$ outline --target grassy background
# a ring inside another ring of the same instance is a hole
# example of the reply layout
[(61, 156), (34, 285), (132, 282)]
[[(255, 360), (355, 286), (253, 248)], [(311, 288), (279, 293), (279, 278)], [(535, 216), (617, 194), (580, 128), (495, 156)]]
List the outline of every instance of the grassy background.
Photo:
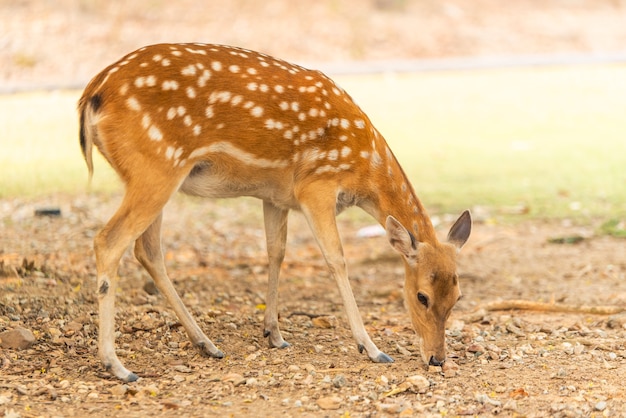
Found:
[[(626, 65), (559, 68), (509, 69), (393, 75), (343, 76), (335, 78), (360, 104), (387, 140), (411, 179), (420, 197), (432, 212), (456, 212), (467, 207), (482, 206), (496, 214), (525, 208), (532, 217), (613, 217), (626, 215)], [(80, 92), (56, 92), (0, 96), (0, 197), (25, 196), (29, 197), (57, 193), (86, 193), (87, 171), (78, 147), (76, 105)], [(98, 157), (92, 190), (108, 193), (121, 188), (114, 174)]]

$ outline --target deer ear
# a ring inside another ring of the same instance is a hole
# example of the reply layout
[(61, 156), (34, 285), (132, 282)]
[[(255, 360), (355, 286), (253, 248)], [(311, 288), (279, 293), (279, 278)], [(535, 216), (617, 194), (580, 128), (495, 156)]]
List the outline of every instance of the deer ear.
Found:
[(397, 220), (393, 216), (388, 216), (386, 220), (386, 229), (387, 237), (392, 247), (406, 258), (413, 256), (417, 253), (417, 245), (415, 237)]
[(472, 227), (472, 221), (470, 212), (466, 209), (460, 216), (452, 226), (448, 234), (447, 239), (450, 243), (454, 244), (459, 250), (461, 249), (468, 239), (470, 235)]

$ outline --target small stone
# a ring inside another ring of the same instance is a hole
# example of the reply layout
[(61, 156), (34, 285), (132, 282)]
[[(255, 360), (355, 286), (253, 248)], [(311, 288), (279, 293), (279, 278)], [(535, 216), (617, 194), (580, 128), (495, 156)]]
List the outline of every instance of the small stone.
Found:
[(326, 410), (336, 410), (340, 408), (342, 403), (342, 399), (340, 397), (334, 396), (328, 396), (330, 397), (325, 397), (319, 398), (316, 402), (316, 403), (321, 409)]
[(443, 365), (442, 367), (442, 371), (444, 375), (444, 377), (448, 378), (455, 377), (458, 373), (460, 369), (458, 365), (453, 361), (448, 359)]
[(246, 383), (246, 379), (241, 375), (236, 373), (229, 373), (222, 377), (222, 381), (227, 382), (232, 382), (235, 387), (239, 386), (245, 383)]
[(28, 348), (36, 341), (35, 337), (31, 331), (23, 328), (18, 327), (16, 329), (0, 333), (0, 347), (7, 349), (12, 349), (23, 350)]
[(486, 350), (484, 346), (480, 344), (475, 343), (471, 343), (467, 348), (467, 351), (471, 353), (475, 353), (476, 355), (480, 355), (484, 353)]
[(594, 407), (597, 411), (603, 411), (606, 409), (607, 405), (608, 404), (604, 401), (600, 401), (596, 403)]
[(128, 391), (129, 390), (129, 386), (124, 384), (120, 384), (115, 386), (110, 389), (111, 394), (115, 396), (121, 396), (125, 395)]
[(411, 386), (410, 390), (413, 392), (422, 394), (427, 392), (430, 387), (430, 381), (423, 376), (419, 375), (414, 375), (406, 378), (405, 382), (409, 383)]
[(332, 316), (322, 316), (314, 318), (311, 321), (314, 327), (319, 328), (326, 329), (335, 328), (337, 324), (337, 320), (336, 317), (331, 315)]
[(345, 377), (343, 375), (339, 374), (333, 378), (332, 383), (334, 387), (339, 388), (343, 387), (347, 385), (347, 381)]
[(185, 365), (174, 365), (172, 368), (176, 371), (182, 373), (192, 373), (193, 371), (192, 369)]

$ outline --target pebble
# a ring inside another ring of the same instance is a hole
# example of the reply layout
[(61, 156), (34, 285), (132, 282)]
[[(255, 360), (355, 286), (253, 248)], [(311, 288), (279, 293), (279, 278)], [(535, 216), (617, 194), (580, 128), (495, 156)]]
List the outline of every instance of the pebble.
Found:
[(341, 373), (333, 378), (332, 383), (334, 387), (339, 388), (343, 387), (347, 385), (347, 380)]
[(319, 398), (316, 402), (316, 403), (321, 409), (326, 410), (336, 410), (340, 408), (342, 403), (342, 399), (340, 397), (336, 396), (328, 396), (330, 397), (325, 397)]
[(24, 328), (19, 327), (11, 330), (0, 333), (0, 347), (7, 349), (12, 349), (23, 350), (28, 348), (36, 341), (35, 337), (31, 331)]
[(312, 319), (311, 321), (314, 327), (318, 328), (325, 329), (335, 328), (337, 324), (337, 320), (335, 316), (320, 316), (322, 317), (317, 317)]
[(129, 386), (125, 384), (121, 384), (115, 386), (110, 389), (111, 394), (115, 396), (121, 396), (125, 395), (128, 391), (129, 390)]
[(405, 382), (411, 385), (410, 390), (416, 393), (422, 393), (420, 394), (426, 393), (430, 386), (430, 381), (423, 376), (419, 375), (414, 375), (406, 378)]

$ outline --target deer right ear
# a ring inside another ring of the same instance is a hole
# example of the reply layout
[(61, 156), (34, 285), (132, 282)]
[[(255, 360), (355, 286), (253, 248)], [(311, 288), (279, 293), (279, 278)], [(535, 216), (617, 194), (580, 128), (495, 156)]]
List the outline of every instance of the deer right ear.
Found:
[(415, 237), (397, 220), (392, 216), (388, 216), (386, 220), (386, 229), (387, 237), (392, 247), (406, 258), (414, 257), (417, 252), (417, 245)]
[(465, 210), (460, 216), (451, 228), (448, 234), (447, 240), (456, 246), (459, 251), (466, 242), (470, 235), (472, 227), (472, 219), (469, 210)]

